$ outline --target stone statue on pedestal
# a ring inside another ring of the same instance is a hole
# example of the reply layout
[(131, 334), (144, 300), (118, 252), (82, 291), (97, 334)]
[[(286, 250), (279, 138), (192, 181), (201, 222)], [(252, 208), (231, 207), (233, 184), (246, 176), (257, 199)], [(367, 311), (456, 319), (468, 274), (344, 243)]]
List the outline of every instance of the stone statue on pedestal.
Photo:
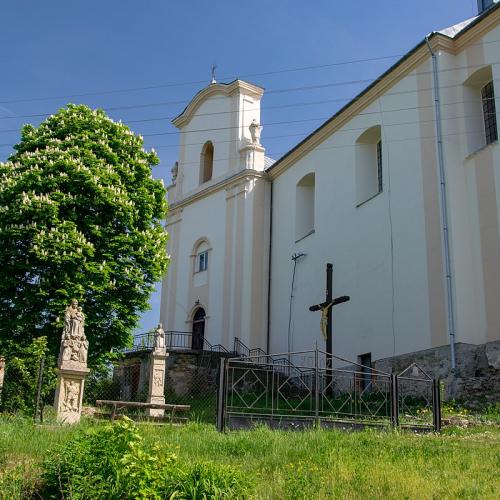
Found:
[(162, 327), (162, 323), (159, 323), (156, 330), (155, 329), (154, 340), (154, 349), (157, 350), (164, 350), (165, 348), (165, 333)]
[(260, 138), (262, 129), (261, 125), (257, 123), (256, 119), (253, 119), (253, 120), (249, 127), (253, 144), (260, 144)]
[(85, 376), (89, 373), (87, 366), (87, 360), (89, 344), (84, 332), (85, 318), (82, 307), (78, 306), (78, 301), (74, 298), (71, 303), (65, 310), (63, 331), (61, 339), (58, 367), (58, 383), (55, 400), (55, 407), (58, 419), (65, 423), (75, 423), (80, 420)]
[[(166, 361), (167, 355), (165, 341), (165, 333), (160, 322), (155, 330), (154, 339), (154, 343), (150, 358), (148, 396), (147, 403), (165, 404), (164, 389), (165, 379)], [(160, 408), (151, 408), (147, 410), (147, 414), (152, 417), (164, 417), (164, 409)]]

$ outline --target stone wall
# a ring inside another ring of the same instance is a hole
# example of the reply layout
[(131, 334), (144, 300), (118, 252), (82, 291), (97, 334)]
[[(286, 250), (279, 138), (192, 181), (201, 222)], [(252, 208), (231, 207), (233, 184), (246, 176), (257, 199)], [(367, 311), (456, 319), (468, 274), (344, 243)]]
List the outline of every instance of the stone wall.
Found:
[(150, 361), (149, 351), (148, 353), (132, 353), (127, 355), (119, 364), (115, 366), (114, 371), (113, 378), (119, 381), (120, 385), (120, 399), (127, 401), (135, 401), (144, 400), (147, 394), (148, 384), (148, 373)]
[(473, 405), (483, 400), (494, 402), (500, 401), (500, 341), (479, 345), (456, 343), (456, 368), (453, 374), (451, 369), (450, 346), (445, 346), (378, 360), (373, 363), (373, 368), (386, 372), (392, 372), (399, 373), (413, 363), (417, 363), (429, 376), (443, 380), (445, 390), (444, 399), (462, 399)]
[(217, 384), (218, 363), (207, 363), (208, 367), (200, 361), (203, 354), (195, 353), (179, 353), (171, 352), (167, 360), (165, 385), (166, 391), (170, 391), (176, 395), (183, 396), (193, 394), (209, 393), (214, 392)]

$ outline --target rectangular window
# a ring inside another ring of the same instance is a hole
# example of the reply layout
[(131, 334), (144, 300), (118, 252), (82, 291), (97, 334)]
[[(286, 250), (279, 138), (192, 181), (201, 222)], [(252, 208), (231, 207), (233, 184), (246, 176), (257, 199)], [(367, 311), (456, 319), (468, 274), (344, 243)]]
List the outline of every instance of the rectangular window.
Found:
[(481, 96), (484, 119), (485, 135), (487, 145), (498, 140), (498, 136), (495, 99), (493, 81), (491, 81), (481, 88)]
[(381, 193), (383, 189), (382, 168), (382, 144), (381, 140), (377, 142), (377, 164), (378, 186), (378, 192)]
[(204, 251), (198, 255), (198, 272), (201, 272), (207, 270), (208, 266), (208, 251)]

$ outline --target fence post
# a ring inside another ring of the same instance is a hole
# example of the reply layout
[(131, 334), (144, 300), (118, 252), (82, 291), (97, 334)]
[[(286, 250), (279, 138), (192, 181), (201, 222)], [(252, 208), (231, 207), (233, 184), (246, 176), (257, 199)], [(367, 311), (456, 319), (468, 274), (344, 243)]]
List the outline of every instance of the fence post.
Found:
[(397, 376), (394, 372), (391, 375), (390, 391), (391, 401), (391, 423), (394, 428), (399, 427), (399, 400), (398, 389)]
[(0, 406), (1, 408), (2, 400), (2, 393), (4, 380), (5, 372), (5, 368), (6, 364), (5, 357), (4, 357), (0, 355)]
[(316, 424), (319, 428), (320, 425), (319, 414), (319, 380), (318, 353), (318, 349), (316, 345), (315, 354), (315, 418)]
[(435, 432), (441, 432), (441, 399), (440, 388), (441, 384), (440, 379), (433, 379), (433, 427)]
[(36, 391), (35, 405), (34, 414), (34, 420), (36, 423), (39, 411), (40, 413), (40, 422), (43, 422), (43, 409), (40, 409), (41, 390), (43, 377), (43, 373), (45, 357), (43, 355), (40, 361), (38, 373)]
[(226, 403), (225, 399), (226, 385), (226, 369), (228, 360), (223, 357), (220, 358), (219, 381), (217, 403), (217, 430), (222, 433), (225, 429), (225, 407)]

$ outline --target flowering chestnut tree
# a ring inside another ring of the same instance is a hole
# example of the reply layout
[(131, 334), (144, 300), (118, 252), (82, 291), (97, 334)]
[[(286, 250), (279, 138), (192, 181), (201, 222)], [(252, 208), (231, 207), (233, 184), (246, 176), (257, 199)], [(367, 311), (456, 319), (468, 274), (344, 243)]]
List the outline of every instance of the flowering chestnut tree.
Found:
[(168, 211), (163, 182), (152, 179), (151, 168), (160, 161), (154, 151), (145, 151), (142, 137), (135, 135), (126, 125), (112, 121), (102, 110), (93, 110), (83, 105), (69, 105), (42, 123), (38, 128), (28, 125), (23, 127), (21, 140), (6, 163), (0, 163), (0, 347), (14, 343), (29, 343), (34, 337), (47, 336), (52, 353), (58, 352), (64, 309), (72, 298), (78, 299), (84, 309), (90, 357), (107, 356), (113, 349), (126, 346), (130, 341), (141, 312), (147, 310), (150, 294), (167, 269), (168, 259), (166, 248), (167, 235), (161, 223)]

